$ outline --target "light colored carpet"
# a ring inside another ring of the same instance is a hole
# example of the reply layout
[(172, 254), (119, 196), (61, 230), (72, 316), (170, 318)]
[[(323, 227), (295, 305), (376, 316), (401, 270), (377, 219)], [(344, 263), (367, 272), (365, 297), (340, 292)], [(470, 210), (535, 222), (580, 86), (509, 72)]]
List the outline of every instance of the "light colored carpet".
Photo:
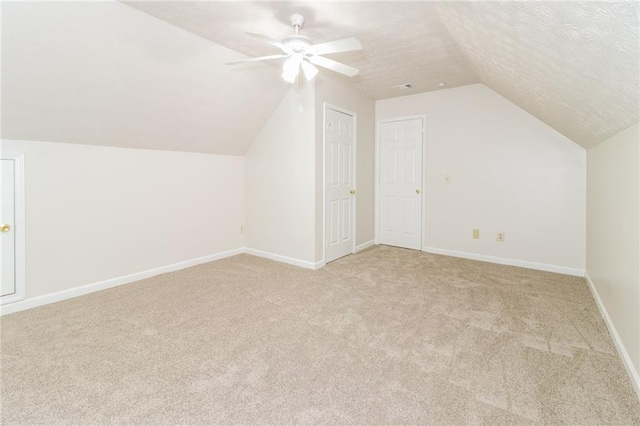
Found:
[(246, 255), (242, 255), (1, 318), (2, 425), (23, 424), (363, 424), (524, 425), (531, 424), (622, 425), (640, 424), (640, 405), (584, 279), (381, 246), (341, 259), (316, 272)]

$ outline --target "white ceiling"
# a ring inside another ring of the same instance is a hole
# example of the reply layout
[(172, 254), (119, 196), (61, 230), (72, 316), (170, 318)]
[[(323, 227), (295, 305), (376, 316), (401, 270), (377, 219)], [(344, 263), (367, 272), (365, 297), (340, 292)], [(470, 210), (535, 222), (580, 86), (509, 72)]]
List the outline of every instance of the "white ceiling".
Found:
[(405, 95), (410, 92), (392, 88), (392, 86), (410, 82), (414, 87), (413, 93), (435, 90), (439, 82), (446, 81), (449, 88), (480, 82), (438, 16), (435, 3), (398, 1), (392, 2), (223, 2), (134, 1), (124, 3), (130, 6), (234, 50), (249, 56), (258, 56), (280, 53), (279, 49), (245, 34), (245, 32), (257, 32), (279, 39), (294, 32), (288, 21), (291, 13), (303, 13), (306, 21), (300, 33), (311, 37), (314, 44), (355, 36), (361, 41), (364, 50), (331, 55), (330, 57), (360, 69), (359, 75), (351, 79), (325, 70), (322, 75), (344, 83), (375, 100)]
[[(279, 62), (228, 67), (223, 64), (249, 56), (276, 53), (276, 49), (243, 33), (250, 30), (278, 38), (291, 33), (289, 14), (301, 11), (307, 21), (302, 31), (317, 43), (353, 36), (362, 41), (363, 51), (329, 55), (335, 59), (360, 68), (361, 74), (351, 79), (323, 70), (319, 78), (332, 78), (376, 100), (438, 89), (437, 83), (445, 80), (447, 88), (481, 82), (578, 143), (588, 148), (640, 120), (639, 2), (531, 2), (419, 2), (403, 1), (373, 2), (242, 2), (214, 1), (52, 2), (2, 2), (2, 138), (8, 138), (241, 155), (248, 149), (289, 87), (279, 77)], [(390, 86), (411, 82), (415, 89), (399, 90)]]
[(222, 154), (243, 155), (256, 138), (289, 87), (275, 69), (258, 63), (253, 70), (230, 69), (223, 63), (244, 58), (240, 54), (116, 2), (2, 2), (2, 138)]
[(640, 120), (640, 65), (639, 49), (640, 39), (639, 2), (565, 2), (489, 2), (485, 3), (463, 2), (447, 3), (439, 8), (440, 15), (453, 37), (464, 52), (474, 72), (483, 83), (585, 148), (589, 148)]
[[(359, 52), (336, 54), (331, 57), (362, 70), (357, 77), (349, 79), (324, 70), (323, 76), (340, 81), (376, 100), (438, 89), (437, 83), (443, 81), (450, 87), (482, 82), (584, 147), (588, 148), (638, 121), (640, 117), (638, 77), (640, 73), (638, 2), (572, 2), (421, 2), (399, 1), (377, 2), (244, 2), (136, 1), (125, 4), (246, 55), (255, 56), (277, 53), (276, 49), (244, 34), (248, 30), (277, 38), (292, 33), (287, 17), (294, 12), (303, 13), (307, 21), (302, 31), (317, 43), (353, 36), (361, 40), (364, 49)], [(401, 83), (413, 83), (414, 89), (405, 91), (390, 88)]]

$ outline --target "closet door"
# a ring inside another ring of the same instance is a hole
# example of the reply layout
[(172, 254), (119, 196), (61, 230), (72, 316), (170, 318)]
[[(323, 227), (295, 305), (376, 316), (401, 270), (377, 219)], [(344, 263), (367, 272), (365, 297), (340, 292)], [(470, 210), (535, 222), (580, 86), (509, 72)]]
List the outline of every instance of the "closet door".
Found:
[(355, 154), (355, 123), (354, 116), (329, 108), (325, 108), (325, 229), (325, 262), (327, 263), (354, 252), (355, 244)]
[(379, 222), (378, 239), (380, 244), (420, 250), (422, 237), (422, 199), (423, 119), (417, 118), (404, 120), (381, 122), (379, 128), (379, 154), (378, 175)]

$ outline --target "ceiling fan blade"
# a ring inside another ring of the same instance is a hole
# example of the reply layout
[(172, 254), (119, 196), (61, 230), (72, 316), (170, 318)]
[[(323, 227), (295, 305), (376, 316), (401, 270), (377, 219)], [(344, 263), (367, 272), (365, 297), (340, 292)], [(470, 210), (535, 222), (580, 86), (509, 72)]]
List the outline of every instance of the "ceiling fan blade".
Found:
[(353, 37), (343, 39), (315, 45), (311, 46), (310, 50), (316, 55), (322, 55), (326, 54), (358, 50), (362, 49), (362, 46), (359, 40)]
[(266, 56), (251, 58), (243, 60), (232, 62), (226, 63), (226, 65), (234, 65), (242, 63), (253, 62), (267, 60), (285, 58), (291, 56), (287, 54), (280, 54), (278, 55), (274, 55)]
[(245, 34), (247, 34), (255, 38), (265, 41), (270, 44), (281, 49), (283, 52), (287, 53), (291, 53), (290, 48), (285, 45), (279, 41), (271, 38), (262, 34), (256, 33), (248, 32)]
[(358, 74), (359, 70), (355, 68), (338, 62), (321, 56), (313, 56), (308, 59), (312, 64), (320, 66), (342, 74), (347, 76), (352, 77)]

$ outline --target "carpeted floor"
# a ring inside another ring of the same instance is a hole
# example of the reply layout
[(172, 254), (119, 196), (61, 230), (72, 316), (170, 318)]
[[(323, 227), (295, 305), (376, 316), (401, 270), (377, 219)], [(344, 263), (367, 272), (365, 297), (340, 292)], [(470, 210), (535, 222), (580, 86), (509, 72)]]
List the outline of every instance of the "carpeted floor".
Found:
[(524, 425), (531, 424), (640, 425), (640, 405), (584, 280), (574, 277), (427, 254), (422, 252), (379, 246), (342, 259), (316, 272), (246, 255), (242, 255), (47, 306), (6, 316), (1, 319), (1, 360), (2, 424), (287, 424), (300, 423), (361, 424)]

